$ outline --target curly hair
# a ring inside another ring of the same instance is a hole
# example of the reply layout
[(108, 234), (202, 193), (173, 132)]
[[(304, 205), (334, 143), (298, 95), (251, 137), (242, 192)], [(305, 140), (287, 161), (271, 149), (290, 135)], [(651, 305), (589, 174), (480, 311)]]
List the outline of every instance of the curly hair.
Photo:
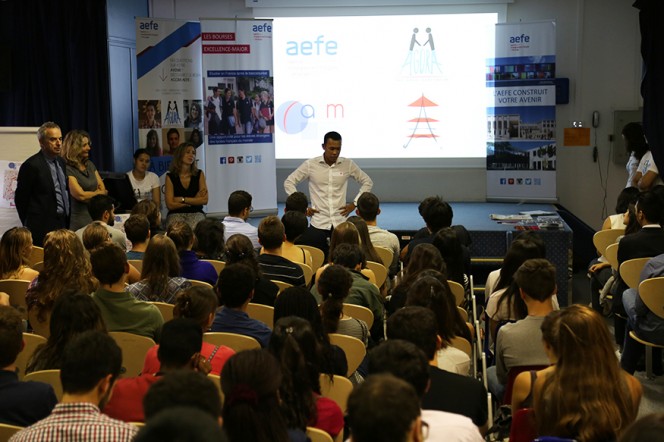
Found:
[(87, 137), (89, 144), (91, 141), (90, 136), (86, 131), (80, 130), (70, 130), (65, 137), (62, 144), (62, 155), (68, 164), (76, 169), (80, 169), (84, 167), (83, 163), (81, 162), (80, 155), (83, 148), (83, 139)]

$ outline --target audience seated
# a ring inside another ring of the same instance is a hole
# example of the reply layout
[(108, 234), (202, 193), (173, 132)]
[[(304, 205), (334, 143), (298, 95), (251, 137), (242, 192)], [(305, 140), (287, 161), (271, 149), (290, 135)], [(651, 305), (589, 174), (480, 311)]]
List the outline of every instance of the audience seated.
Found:
[(282, 318), (275, 324), (268, 350), (279, 360), (283, 377), (279, 392), (282, 409), (289, 428), (298, 428), (305, 432), (308, 425), (325, 431), (334, 439), (343, 429), (344, 423), (342, 410), (333, 400), (321, 396), (320, 381), (320, 367), (322, 352), (311, 325), (304, 319), (292, 316)]
[(438, 230), (433, 237), (432, 244), (439, 250), (446, 265), (446, 273), (449, 280), (456, 282), (464, 287), (467, 294), (470, 290), (468, 277), (470, 265), (470, 255), (467, 249), (464, 253), (463, 247), (455, 231), (450, 227), (445, 227)]
[(250, 214), (253, 210), (252, 203), (252, 196), (247, 192), (243, 190), (237, 190), (230, 194), (228, 200), (228, 213), (230, 214), (223, 219), (224, 231), (224, 238), (226, 242), (233, 234), (242, 234), (248, 237), (251, 241), (254, 249), (261, 248), (258, 239), (258, 235), (257, 228), (247, 222)]
[(290, 316), (294, 316), (302, 318), (308, 321), (312, 328), (320, 345), (322, 354), (321, 358), (320, 371), (323, 373), (334, 375), (346, 376), (348, 369), (346, 356), (343, 350), (337, 346), (331, 344), (328, 336), (324, 329), (323, 323), (319, 306), (313, 296), (303, 287), (292, 287), (284, 290), (277, 299), (274, 306), (274, 313), (273, 322), (277, 323), (279, 319)]
[[(82, 240), (83, 244), (86, 250), (90, 253), (95, 249), (106, 243), (112, 243), (110, 234), (104, 225), (102, 221), (94, 221), (83, 228)], [(140, 273), (133, 265), (129, 264), (129, 270), (127, 280), (128, 284), (134, 283), (140, 281)]]
[(575, 304), (552, 314), (550, 318), (553, 322), (553, 351), (557, 356), (557, 363), (547, 369), (536, 379), (534, 387), (534, 411), (539, 435), (571, 438), (583, 441), (615, 440), (636, 418), (643, 388), (635, 378), (621, 370), (616, 359), (611, 337), (602, 317), (591, 308)]
[(202, 281), (214, 285), (218, 276), (214, 266), (208, 262), (202, 261), (197, 257), (196, 253), (192, 250), (195, 240), (192, 228), (186, 222), (178, 221), (174, 221), (167, 227), (167, 236), (173, 241), (180, 256), (181, 276), (185, 278)]
[(358, 232), (360, 242), (360, 246), (364, 254), (366, 260), (376, 262), (380, 264), (383, 264), (382, 260), (374, 248), (368, 229), (367, 223), (359, 216), (350, 216), (346, 219), (354, 225)]
[(259, 242), (262, 246), (261, 253), (258, 257), (259, 266), (264, 276), (269, 279), (280, 281), (296, 286), (305, 286), (305, 281), (303, 271), (299, 265), (287, 259), (282, 256), (282, 245), (285, 239), (285, 234), (284, 227), (280, 220), (275, 216), (268, 216), (261, 221), (258, 228), (258, 234)]
[(404, 270), (403, 275), (399, 283), (391, 292), (391, 296), (387, 308), (390, 315), (405, 305), (408, 291), (421, 272), (430, 269), (446, 274), (446, 266), (438, 249), (432, 245), (427, 243), (414, 247), (408, 264)]
[(140, 429), (133, 442), (180, 442), (186, 440), (190, 440), (198, 442), (227, 442), (228, 440), (217, 422), (210, 416), (204, 412), (192, 407), (187, 407), (181, 406), (168, 409), (158, 414), (148, 421), (145, 426)]
[(169, 237), (162, 234), (157, 234), (151, 238), (143, 258), (140, 281), (128, 286), (127, 291), (137, 299), (143, 301), (172, 303), (177, 293), (192, 286), (186, 278), (180, 276), (180, 261), (175, 244)]
[(524, 318), (514, 323), (506, 324), (499, 330), (496, 343), (496, 365), (487, 369), (488, 385), (494, 397), (502, 398), (510, 369), (521, 366), (548, 365), (549, 359), (541, 344), (541, 326), (544, 319), (554, 309), (552, 298), (556, 290), (556, 278), (555, 267), (545, 259), (529, 259), (521, 265), (514, 275), (520, 298), (526, 306), (527, 313)]
[(19, 382), (17, 371), (16, 360), (20, 352), (24, 350), (23, 333), (23, 323), (20, 315), (13, 307), (0, 306), (0, 423), (26, 427), (48, 416), (58, 401), (53, 390), (50, 385), (39, 382)]
[(282, 256), (292, 262), (303, 263), (313, 268), (313, 260), (310, 252), (295, 245), (295, 241), (305, 232), (308, 226), (308, 221), (306, 217), (303, 213), (296, 211), (289, 211), (282, 216), (281, 221), (284, 227), (285, 239), (282, 245)]
[(280, 288), (262, 274), (254, 248), (249, 238), (241, 234), (236, 234), (229, 237), (226, 244), (225, 263), (230, 264), (239, 263), (248, 266), (254, 271), (255, 279), (254, 297), (251, 302), (265, 305), (274, 306)]
[(223, 260), (224, 248), (224, 224), (216, 220), (211, 218), (207, 218), (195, 224), (194, 235), (196, 239), (193, 249), (200, 259), (219, 260)]
[(127, 238), (131, 243), (131, 250), (127, 252), (127, 258), (130, 260), (142, 260), (145, 252), (146, 251), (151, 234), (150, 229), (150, 224), (146, 216), (138, 214), (136, 215), (132, 215), (124, 222), (124, 228)]
[[(427, 358), (423, 351), (413, 343), (398, 339), (391, 339), (382, 343), (372, 350), (369, 355), (369, 368), (370, 376), (380, 373), (388, 373), (407, 382), (414, 387), (418, 396), (421, 400), (429, 388), (429, 366)], [(483, 441), (477, 427), (468, 417), (446, 411), (422, 409), (422, 420), (428, 424), (429, 436), (432, 440), (459, 441)]]
[(160, 370), (157, 374), (145, 373), (137, 377), (119, 379), (116, 383), (115, 388), (110, 400), (103, 409), (105, 415), (127, 422), (144, 422), (143, 399), (150, 386), (159, 380), (162, 375), (177, 370), (188, 369), (200, 371), (207, 375), (209, 371), (209, 364), (199, 353), (201, 349), (203, 334), (199, 324), (192, 319), (184, 318), (177, 318), (165, 323), (162, 329), (162, 337), (157, 354), (160, 364)]
[[(213, 322), (214, 316), (218, 306), (217, 296), (212, 289), (196, 286), (198, 287), (191, 287), (179, 293), (175, 299), (175, 305), (173, 311), (174, 318), (189, 318), (195, 320), (200, 326), (203, 333), (208, 331)], [(229, 357), (236, 352), (229, 347), (221, 345), (217, 346), (203, 341), (200, 350), (200, 354), (210, 365), (210, 374), (220, 375), (223, 366)], [(156, 345), (149, 349), (146, 355), (142, 372), (144, 374), (155, 374), (160, 372), (160, 363), (157, 354), (160, 345)]]
[(94, 251), (91, 256), (92, 267), (94, 276), (98, 279), (100, 285), (92, 297), (99, 307), (108, 331), (117, 331), (133, 333), (151, 338), (158, 342), (163, 319), (157, 307), (146, 302), (136, 300), (126, 289), (125, 285), (129, 269), (125, 253), (118, 247), (109, 243), (101, 246)]
[[(12, 438), (12, 442), (47, 441), (85, 441), (92, 440), (100, 442), (131, 442), (138, 429), (134, 426), (105, 416), (99, 411), (108, 400), (121, 369), (122, 355), (120, 349), (112, 338), (106, 334), (98, 331), (88, 331), (73, 339), (67, 346), (63, 355), (63, 361), (60, 375), (63, 389), (63, 399), (53, 410), (50, 416), (20, 431)], [(117, 248), (124, 257), (124, 252), (116, 246), (111, 246)]]
[(399, 264), (400, 244), (396, 235), (377, 226), (377, 217), (381, 212), (379, 205), (379, 200), (377, 196), (370, 192), (364, 192), (358, 199), (356, 213), (366, 222), (372, 243), (375, 246), (383, 247), (393, 252), (393, 259), (389, 269), (389, 274), (392, 278), (399, 272)]
[[(113, 198), (107, 195), (101, 194), (92, 197), (87, 204), (87, 209), (91, 217), (93, 222), (98, 221), (107, 229), (111, 237), (112, 242), (125, 251), (127, 247), (127, 238), (124, 232), (113, 227), (115, 220), (115, 208)], [(86, 227), (85, 225), (76, 231), (76, 235), (82, 240), (83, 233)]]
[[(325, 232), (315, 228), (313, 226), (309, 226), (295, 241), (295, 245), (305, 245), (317, 248), (323, 252), (326, 257), (328, 255), (329, 247), (328, 236)], [(306, 216), (307, 210), (309, 205), (307, 197), (304, 193), (298, 191), (291, 194), (287, 197), (285, 204), (284, 212), (287, 213), (292, 211), (302, 213)]]
[(150, 232), (151, 236), (161, 233), (165, 233), (161, 226), (161, 215), (160, 208), (154, 201), (150, 200), (143, 200), (139, 202), (132, 208), (131, 215), (136, 215), (140, 214), (146, 216), (150, 224)]
[(287, 420), (283, 414), (280, 404), (279, 390), (283, 379), (278, 361), (268, 352), (264, 350), (248, 350), (237, 353), (229, 359), (222, 372), (221, 379), (222, 390), (225, 398), (223, 409), (223, 426), (228, 437), (231, 442), (259, 442), (264, 441), (287, 442), (303, 442), (307, 440), (306, 434), (302, 430), (294, 428), (288, 428)]
[(39, 275), (38, 271), (31, 269), (29, 260), (33, 245), (31, 231), (24, 227), (13, 227), (4, 233), (0, 242), (0, 279), (15, 279), (32, 281)]
[(437, 367), (436, 352), (440, 347), (440, 339), (437, 334), (437, 325), (434, 313), (427, 308), (414, 306), (409, 306), (399, 310), (388, 319), (387, 326), (387, 339), (402, 339), (413, 343), (424, 352), (429, 361), (430, 388), (422, 400), (422, 409), (440, 410), (463, 415), (469, 417), (480, 430), (483, 435), (488, 428), (487, 423), (488, 414), (487, 395), (485, 388), (481, 383), (472, 378), (445, 371)]
[(106, 328), (99, 308), (90, 295), (81, 293), (70, 289), (56, 299), (51, 315), (49, 327), (50, 334), (46, 343), (38, 346), (29, 361), (26, 369), (26, 373), (43, 370), (60, 369), (62, 365), (62, 358), (67, 344), (74, 338), (84, 332), (92, 330), (106, 332)]
[(216, 285), (223, 307), (217, 311), (211, 328), (211, 332), (227, 332), (240, 334), (252, 337), (258, 341), (262, 347), (267, 347), (272, 331), (263, 323), (248, 316), (246, 310), (253, 297), (255, 280), (255, 276), (251, 268), (241, 264), (229, 264), (221, 271)]

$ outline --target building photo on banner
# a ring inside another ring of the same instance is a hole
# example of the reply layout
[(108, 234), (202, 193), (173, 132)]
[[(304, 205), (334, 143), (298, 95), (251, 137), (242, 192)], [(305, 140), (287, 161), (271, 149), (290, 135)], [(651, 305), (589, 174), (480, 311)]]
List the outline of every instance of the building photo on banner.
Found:
[(496, 45), (495, 58), (489, 61), (486, 72), (487, 94), (487, 121), (486, 125), (487, 153), (487, 199), (556, 200), (556, 163), (555, 116), (556, 94), (554, 81), (555, 75), (555, 24), (549, 21), (542, 22), (496, 25)]

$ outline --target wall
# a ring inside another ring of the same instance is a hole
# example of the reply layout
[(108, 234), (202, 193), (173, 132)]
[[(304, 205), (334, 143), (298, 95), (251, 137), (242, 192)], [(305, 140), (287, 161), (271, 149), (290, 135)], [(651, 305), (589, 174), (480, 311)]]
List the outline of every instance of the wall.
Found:
[[(639, 49), (640, 41), (637, 10), (624, 0), (515, 0), (507, 5), (507, 22), (555, 19), (557, 27), (557, 76), (570, 78), (570, 104), (557, 106), (558, 170), (558, 194), (560, 203), (592, 227), (599, 228), (607, 212), (612, 213), (616, 198), (626, 179), (624, 165), (615, 165), (612, 161), (611, 148), (623, 148), (617, 133), (618, 143), (609, 143), (609, 137), (613, 131), (613, 110), (637, 109), (641, 104), (639, 92), (641, 63)], [(472, 166), (461, 166), (450, 169), (431, 168), (415, 169), (367, 168), (375, 183), (374, 189), (383, 201), (418, 201), (427, 195), (439, 194), (451, 201), (484, 201), (486, 196), (486, 181), (484, 168)], [(253, 17), (252, 10), (246, 9), (243, 0), (151, 0), (150, 15), (154, 17), (188, 19), (203, 17)], [(591, 115), (596, 109), (601, 115), (600, 125), (593, 133), (599, 152), (599, 162), (593, 163), (592, 147), (562, 147), (563, 129), (571, 126), (571, 122), (580, 120), (590, 127)], [(278, 200), (284, 201), (283, 180), (293, 168), (292, 164), (279, 162), (277, 172)], [(350, 186), (349, 194), (358, 188)]]

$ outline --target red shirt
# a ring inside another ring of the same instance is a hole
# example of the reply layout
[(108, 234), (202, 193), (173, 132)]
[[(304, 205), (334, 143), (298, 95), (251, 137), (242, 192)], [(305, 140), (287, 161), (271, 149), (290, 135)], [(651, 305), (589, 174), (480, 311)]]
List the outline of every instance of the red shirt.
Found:
[[(215, 345), (205, 342), (203, 342), (200, 354), (211, 364), (211, 374), (220, 375), (222, 369), (225, 363), (231, 356), (235, 354), (235, 351), (228, 347), (220, 345), (210, 361), (210, 357), (213, 353), (216, 347)], [(160, 371), (160, 363), (157, 357), (157, 352), (160, 345), (156, 345), (148, 350), (144, 361), (144, 365), (142, 370), (142, 374), (154, 374)]]
[(315, 394), (317, 413), (317, 421), (312, 426), (328, 433), (333, 439), (343, 430), (344, 424), (344, 419), (342, 411), (335, 401), (325, 397), (319, 396)]
[(127, 422), (144, 422), (143, 399), (150, 386), (162, 378), (149, 374), (144, 374), (138, 377), (118, 379), (115, 384), (110, 400), (103, 410), (103, 413), (113, 418)]

